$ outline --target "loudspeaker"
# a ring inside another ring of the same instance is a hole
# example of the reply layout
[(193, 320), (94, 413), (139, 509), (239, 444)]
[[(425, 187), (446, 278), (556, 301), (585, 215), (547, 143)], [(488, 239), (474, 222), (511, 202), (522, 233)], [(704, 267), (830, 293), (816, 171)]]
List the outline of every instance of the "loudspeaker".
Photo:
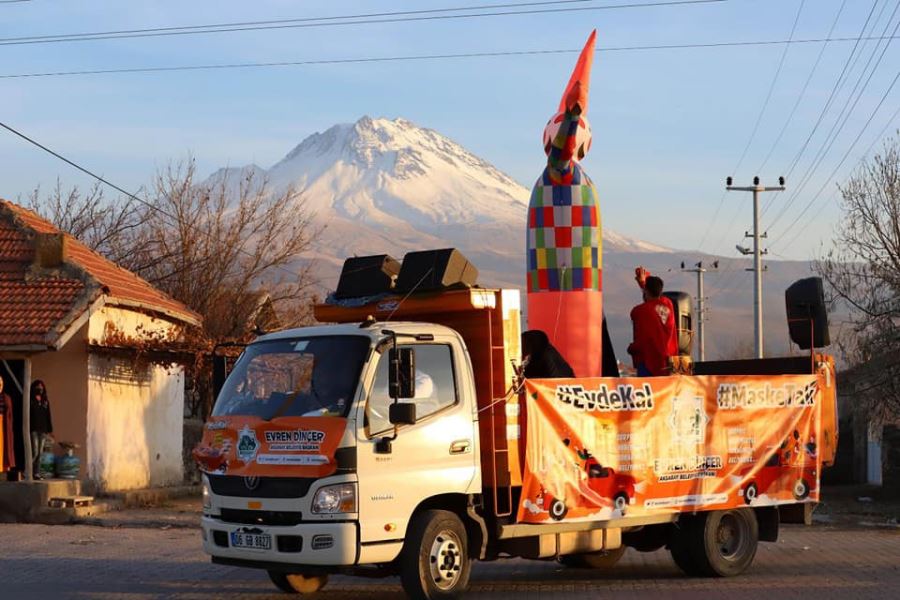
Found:
[(407, 293), (413, 291), (432, 291), (456, 287), (471, 287), (475, 285), (479, 271), (460, 252), (452, 247), (446, 249), (412, 252), (405, 254), (396, 285), (396, 290), (400, 293)]
[(679, 354), (690, 356), (692, 351), (693, 333), (693, 322), (692, 299), (688, 292), (670, 291), (662, 294), (672, 302), (675, 312), (675, 327), (676, 325)]
[(830, 345), (830, 337), (827, 310), (825, 303), (822, 279), (817, 276), (796, 281), (785, 292), (786, 309), (789, 331), (791, 340), (804, 350), (814, 347), (820, 348)]
[(356, 298), (376, 295), (391, 291), (401, 267), (400, 263), (388, 254), (377, 255), (349, 258), (345, 260), (334, 296), (338, 298)]

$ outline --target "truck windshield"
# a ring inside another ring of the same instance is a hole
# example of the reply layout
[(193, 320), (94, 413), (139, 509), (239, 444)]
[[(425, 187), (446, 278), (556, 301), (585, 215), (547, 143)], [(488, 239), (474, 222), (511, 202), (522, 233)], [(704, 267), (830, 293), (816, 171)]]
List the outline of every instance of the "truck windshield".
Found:
[(235, 365), (218, 396), (212, 416), (255, 416), (267, 419), (283, 416), (346, 416), (355, 395), (360, 375), (370, 344), (369, 338), (364, 336), (323, 336), (261, 342), (249, 345)]

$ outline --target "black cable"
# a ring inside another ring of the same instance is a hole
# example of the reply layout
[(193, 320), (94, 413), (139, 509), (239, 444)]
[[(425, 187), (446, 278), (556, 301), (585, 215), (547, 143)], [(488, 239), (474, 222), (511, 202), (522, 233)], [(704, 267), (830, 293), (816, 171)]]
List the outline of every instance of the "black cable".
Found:
[[(734, 176), (740, 168), (752, 144), (769, 103), (776, 84), (782, 69), (806, 0), (800, 0), (787, 43), (785, 45), (767, 93), (747, 142), (736, 165), (731, 172)], [(712, 217), (698, 245), (698, 249), (702, 249), (717, 220), (723, 206), (728, 190), (723, 190)], [(724, 229), (725, 236), (740, 213), (736, 212), (729, 223)], [(724, 234), (719, 243), (725, 238)]]
[[(553, 49), (549, 50), (531, 50), (400, 56), (349, 58), (345, 59), (319, 59), (313, 60), (210, 64), (155, 67), (136, 67), (130, 68), (24, 73), (0, 75), (0, 79), (29, 78), (64, 76), (143, 73), (258, 68), (389, 62), (482, 58), (579, 53), (582, 49)], [(766, 40), (729, 42), (599, 47), (595, 52), (619, 52), (688, 49), (704, 49), (730, 47), (748, 47), (787, 44), (842, 42), (856, 41), (860, 38), (818, 38), (799, 40)], [(861, 38), (867, 40), (895, 39), (899, 36), (873, 37)]]
[[(779, 144), (783, 136), (791, 122), (797, 110), (820, 63), (825, 50), (828, 46), (827, 41), (820, 49), (812, 68), (809, 73), (785, 122), (762, 163), (756, 172), (761, 173)], [(829, 30), (827, 37), (831, 36), (845, 7), (847, 0), (843, 0)], [(771, 199), (762, 210), (763, 216), (771, 203)]]
[[(878, 52), (880, 42), (876, 45), (863, 68), (854, 86), (837, 115), (836, 119), (825, 138), (823, 142), (790, 198), (782, 207), (769, 226), (771, 228), (785, 215), (809, 183), (829, 152), (851, 116), (883, 58), (891, 42), (889, 39), (860, 89), (860, 84), (875, 56)], [(884, 30), (886, 32), (900, 7), (900, 0), (898, 0), (894, 10), (890, 16)], [(900, 21), (893, 28), (892, 36), (900, 27)]]
[(870, 115), (866, 122), (839, 162), (817, 192), (800, 213), (782, 232), (772, 243), (774, 245), (784, 237), (788, 231), (798, 223), (803, 216), (812, 206), (825, 188), (843, 164), (866, 130), (894, 87), (900, 77), (900, 72), (898, 72), (885, 92), (877, 105)]
[[(275, 21), (267, 25), (225, 25), (189, 26), (178, 28), (156, 28), (119, 33), (113, 32), (106, 32), (36, 36), (28, 38), (12, 38), (0, 39), (0, 46), (37, 44), (159, 37), (234, 32), (287, 29), (300, 29), (338, 26), (467, 19), (500, 16), (512, 16), (593, 11), (690, 5), (727, 2), (729, 0), (670, 0), (668, 1), (651, 1), (601, 6), (484, 12), (473, 14), (461, 14), (457, 15), (435, 14), (424, 16), (399, 16), (387, 18), (371, 18), (364, 15), (359, 17), (349, 16), (327, 17)], [(470, 10), (481, 10), (476, 8), (461, 8), (457, 9), (436, 9), (432, 11), (406, 11), (406, 13)], [(543, 2), (534, 4), (559, 4), (578, 0), (557, 0), (553, 2)]]
[[(89, 176), (145, 206), (150, 209), (171, 219), (172, 223), (176, 224), (180, 223), (178, 218), (161, 208), (151, 203), (144, 200), (88, 169), (69, 159), (5, 123), (0, 120), (0, 126), (15, 135)], [(296, 271), (292, 270), (276, 265), (275, 267), (291, 275), (297, 275)], [(247, 251), (239, 247), (238, 251), (253, 258), (253, 255)], [(195, 228), (194, 231), (209, 237), (209, 235)]]
[(776, 84), (781, 72), (793, 38), (801, 14), (806, 0), (800, 0), (798, 8), (789, 36), (788, 41), (785, 45), (777, 67), (770, 84), (769, 88), (754, 125), (747, 143), (739, 159), (736, 167), (731, 171), (734, 176), (739, 171), (757, 133), (763, 117), (771, 99)]

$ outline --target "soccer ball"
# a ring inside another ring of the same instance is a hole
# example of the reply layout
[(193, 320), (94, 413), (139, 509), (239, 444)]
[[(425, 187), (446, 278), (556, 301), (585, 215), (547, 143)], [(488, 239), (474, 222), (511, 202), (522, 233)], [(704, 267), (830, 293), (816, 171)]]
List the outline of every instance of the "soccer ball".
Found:
[[(587, 118), (582, 115), (579, 118), (579, 122), (576, 133), (576, 145), (573, 157), (576, 161), (583, 159), (590, 149), (592, 138), (591, 128)], [(543, 142), (545, 153), (549, 154), (552, 141), (557, 134), (561, 125), (565, 118), (565, 113), (561, 112), (556, 114), (550, 119), (545, 127), (543, 134)]]

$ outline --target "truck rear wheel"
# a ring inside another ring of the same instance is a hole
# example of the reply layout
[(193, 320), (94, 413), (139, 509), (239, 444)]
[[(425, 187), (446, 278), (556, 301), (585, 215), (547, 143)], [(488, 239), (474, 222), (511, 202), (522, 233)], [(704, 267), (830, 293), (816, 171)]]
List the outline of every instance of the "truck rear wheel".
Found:
[(683, 518), (679, 528), (675, 530), (670, 546), (670, 551), (676, 563), (687, 575), (725, 577), (738, 575), (746, 570), (754, 559), (758, 544), (758, 524), (752, 509), (734, 509), (732, 510), (705, 512)]
[(326, 584), (328, 579), (326, 575), (309, 575), (284, 573), (270, 570), (268, 573), (270, 580), (283, 592), (295, 594), (314, 594), (323, 588)]
[(456, 514), (442, 510), (426, 510), (417, 514), (410, 524), (399, 560), (399, 568), (402, 587), (409, 597), (419, 600), (451, 599), (461, 597), (467, 589), (471, 569), (466, 532), (464, 525)]

